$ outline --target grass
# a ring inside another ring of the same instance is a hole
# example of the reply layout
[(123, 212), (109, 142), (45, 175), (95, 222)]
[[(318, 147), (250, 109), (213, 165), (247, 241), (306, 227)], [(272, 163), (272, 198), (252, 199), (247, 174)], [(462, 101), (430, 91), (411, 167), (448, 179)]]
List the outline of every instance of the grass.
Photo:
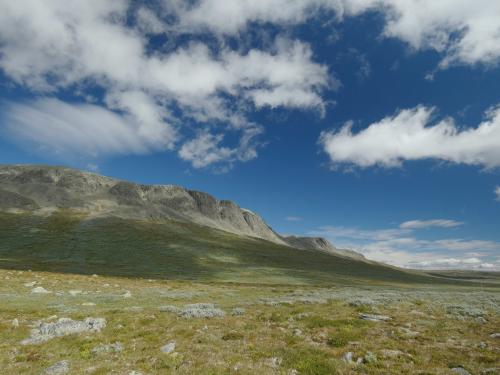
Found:
[[(422, 287), (418, 285), (403, 288), (390, 286), (368, 288), (337, 286), (333, 287), (235, 284), (97, 276), (31, 271), (0, 270), (0, 293), (2, 300), (0, 307), (0, 366), (3, 374), (38, 374), (57, 361), (70, 360), (73, 374), (126, 374), (133, 370), (148, 374), (289, 374), (293, 369), (302, 374), (385, 374), (390, 373), (413, 374), (449, 374), (450, 366), (463, 366), (475, 374), (485, 369), (500, 366), (498, 358), (498, 340), (489, 336), (500, 327), (499, 305), (500, 301), (499, 289), (492, 288), (487, 292), (466, 288), (449, 288), (445, 286)], [(29, 336), (30, 327), (35, 321), (55, 316), (76, 319), (88, 317), (104, 317), (107, 321), (107, 327), (100, 332), (56, 338), (40, 345), (21, 346), (20, 341)], [(214, 303), (226, 312), (226, 317), (210, 319), (185, 319), (174, 313), (160, 312), (160, 306), (167, 305), (183, 306), (192, 303)], [(369, 307), (371, 312), (388, 315), (394, 318), (388, 322), (369, 322), (358, 319), (359, 309), (350, 305), (347, 300), (352, 293), (362, 293), (375, 300), (377, 295), (392, 295), (395, 299)], [(450, 316), (446, 308), (457, 301), (484, 311), (485, 323), (479, 323), (472, 317)], [(342, 356), (352, 350), (356, 359), (373, 352), (378, 361), (357, 365), (343, 363)], [(92, 349), (101, 344), (118, 342), (123, 345), (123, 352), (93, 354)], [(300, 298), (314, 293), (329, 296), (326, 303), (302, 303)], [(35, 296), (25, 284), (34, 281), (53, 293)], [(291, 288), (296, 299), (284, 304), (269, 304), (262, 302), (269, 298), (291, 298)], [(175, 354), (163, 354), (159, 348), (172, 341), (176, 342)], [(405, 355), (396, 357), (384, 357), (383, 349), (400, 350)], [(245, 307), (244, 315), (234, 316), (229, 313), (236, 307)], [(405, 329), (418, 332), (418, 336), (407, 336)], [(69, 290), (82, 290), (80, 294), (72, 296)], [(19, 327), (12, 326), (12, 319), (18, 319)], [(130, 291), (131, 298), (123, 297), (125, 291)], [(278, 366), (273, 365), (273, 359), (279, 359)]]
[(450, 281), (445, 278), (433, 277), (422, 273), (405, 271), (375, 263), (355, 260), (321, 253), (298, 250), (257, 239), (238, 236), (197, 225), (172, 221), (159, 223), (135, 221), (112, 218), (91, 220), (68, 212), (59, 212), (49, 217), (39, 217), (26, 215), (0, 214), (0, 267), (5, 269), (51, 271), (64, 273), (93, 274), (116, 276), (221, 282), (275, 284), (364, 284), (368, 279), (372, 283), (422, 283), (426, 284), (441, 283), (466, 284), (466, 281)]
[[(50, 217), (0, 214), (0, 373), (5, 374), (39, 374), (57, 361), (70, 360), (72, 374), (129, 374), (132, 370), (147, 374), (297, 374), (306, 375), (337, 374), (450, 374), (450, 367), (462, 366), (475, 375), (488, 368), (500, 368), (498, 340), (489, 336), (500, 327), (500, 290), (495, 282), (478, 283), (404, 271), (382, 265), (292, 249), (256, 239), (244, 238), (198, 226), (175, 222), (151, 223), (115, 219), (90, 220), (64, 211)], [(31, 326), (40, 320), (62, 318), (104, 317), (108, 325), (100, 332), (55, 338), (43, 344), (22, 346), (19, 342), (29, 336)], [(186, 319), (173, 312), (162, 312), (159, 307), (169, 305), (180, 307), (196, 303), (213, 303), (226, 312), (224, 317), (209, 319)], [(123, 352), (93, 354), (93, 347), (117, 342), (123, 344)], [(369, 322), (358, 319), (360, 312), (388, 315), (393, 319), (386, 322)], [(341, 358), (350, 350), (356, 358), (370, 356), (377, 359), (358, 365), (345, 363)], [(163, 354), (160, 348), (173, 340), (176, 344), (175, 353)], [(31, 294), (31, 282), (48, 290), (49, 294)], [(459, 315), (464, 311), (481, 312), (484, 321), (478, 321), (475, 315)], [(385, 350), (399, 350), (403, 355), (387, 356)], [(245, 308), (242, 315), (231, 314), (234, 308)]]

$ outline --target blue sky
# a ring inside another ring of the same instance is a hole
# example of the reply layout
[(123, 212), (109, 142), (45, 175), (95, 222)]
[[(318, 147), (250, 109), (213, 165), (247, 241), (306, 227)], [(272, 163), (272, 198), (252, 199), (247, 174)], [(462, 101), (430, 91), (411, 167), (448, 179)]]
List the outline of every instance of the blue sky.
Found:
[(294, 0), (244, 1), (200, 0), (189, 2), (170, 0), (132, 1), (78, 1), (70, 6), (63, 0), (48, 1), (12, 0), (0, 4), (0, 163), (36, 163), (68, 165), (142, 183), (176, 184), (211, 193), (220, 199), (231, 199), (263, 216), (280, 233), (326, 236), (337, 246), (356, 248), (368, 257), (404, 267), (500, 269), (500, 4), (491, 1), (445, 0), (438, 2), (427, 0)]

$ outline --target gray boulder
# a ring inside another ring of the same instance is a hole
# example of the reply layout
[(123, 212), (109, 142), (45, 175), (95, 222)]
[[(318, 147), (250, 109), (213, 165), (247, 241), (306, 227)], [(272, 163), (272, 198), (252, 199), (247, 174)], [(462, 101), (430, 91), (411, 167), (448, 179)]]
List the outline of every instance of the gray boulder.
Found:
[(47, 375), (63, 375), (69, 373), (70, 369), (70, 362), (66, 360), (65, 360), (58, 362), (46, 369), (44, 373)]
[(85, 332), (98, 332), (106, 326), (106, 320), (103, 318), (93, 318), (89, 317), (81, 321), (77, 321), (67, 318), (60, 318), (57, 322), (49, 323), (40, 323), (39, 326), (31, 330), (31, 336), (21, 342), (22, 345), (39, 344), (50, 340), (54, 338), (73, 334), (77, 334)]

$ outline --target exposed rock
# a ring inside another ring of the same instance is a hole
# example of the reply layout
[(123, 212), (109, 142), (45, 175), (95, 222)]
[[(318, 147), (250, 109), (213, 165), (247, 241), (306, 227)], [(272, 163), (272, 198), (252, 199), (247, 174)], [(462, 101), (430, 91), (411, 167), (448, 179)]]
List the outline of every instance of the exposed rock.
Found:
[(170, 305), (160, 307), (160, 311), (165, 312), (169, 312), (174, 313), (181, 317), (189, 319), (192, 318), (206, 318), (223, 317), (225, 316), (225, 312), (217, 307), (213, 304), (209, 303), (200, 303), (196, 304), (192, 304), (186, 305), (182, 308)]
[(0, 169), (0, 210), (5, 211), (15, 209), (34, 211), (40, 208), (61, 209), (71, 208), (94, 215), (119, 217), (137, 219), (175, 220), (195, 223), (223, 230), (240, 235), (244, 235), (261, 238), (277, 243), (286, 244), (284, 240), (268, 226), (262, 218), (251, 211), (241, 208), (233, 202), (217, 199), (206, 193), (188, 190), (175, 185), (139, 185), (69, 168), (28, 165), (2, 165)]
[(132, 295), (130, 291), (126, 291), (124, 295), (122, 296), (125, 298), (131, 298), (132, 296)]
[(299, 329), (297, 328), (293, 330), (293, 335), (299, 337), (303, 335), (303, 332)]
[(387, 358), (394, 358), (404, 356), (406, 356), (407, 355), (403, 352), (399, 350), (387, 349), (381, 349), (380, 352), (381, 356)]
[(176, 344), (175, 342), (171, 342), (161, 347), (161, 351), (164, 353), (169, 354), (175, 351)]
[(49, 291), (42, 287), (37, 287), (31, 290), (32, 295), (33, 294), (49, 294), (53, 292)]
[(347, 363), (353, 363), (353, 359), (354, 353), (352, 352), (348, 352), (343, 355), (342, 360)]
[(17, 318), (16, 318), (12, 320), (11, 325), (11, 326), (15, 328), (19, 327), (19, 322)]
[(233, 308), (231, 312), (231, 315), (235, 316), (239, 316), (244, 315), (246, 310), (244, 308), (236, 307), (237, 308)]
[(82, 293), (82, 291), (80, 290), (71, 290), (67, 292), (72, 296), (76, 296)]
[(267, 362), (270, 367), (275, 368), (275, 369), (280, 367), (282, 363), (283, 359), (278, 357), (271, 357), (273, 358), (269, 358)]
[(355, 251), (346, 249), (339, 249), (333, 246), (329, 241), (324, 238), (318, 237), (305, 237), (290, 236), (282, 238), (287, 242), (288, 246), (289, 245), (296, 248), (306, 250), (315, 250), (333, 254), (338, 255), (345, 257), (360, 259), (366, 259), (363, 255)]
[(456, 367), (451, 369), (452, 372), (459, 375), (472, 375), (467, 370), (462, 367)]
[(370, 321), (388, 321), (392, 319), (391, 317), (383, 315), (370, 314), (366, 314), (362, 313), (359, 315), (360, 319)]
[(31, 336), (21, 342), (22, 345), (39, 344), (58, 337), (86, 332), (98, 332), (106, 326), (106, 320), (103, 318), (93, 318), (89, 317), (81, 321), (77, 321), (67, 318), (60, 318), (57, 322), (49, 323), (40, 323), (38, 327), (31, 330)]
[(118, 353), (123, 351), (123, 347), (121, 343), (119, 342), (114, 342), (116, 343), (106, 344), (101, 344), (93, 348), (92, 351), (93, 354), (112, 353)]
[(70, 362), (66, 360), (65, 360), (58, 362), (46, 369), (45, 372), (46, 375), (63, 375), (69, 373), (70, 369)]
[(489, 336), (492, 338), (494, 338), (499, 339), (500, 337), (500, 333), (494, 333)]
[(28, 282), (22, 285), (26, 286), (24, 287), (28, 287), (30, 288), (37, 284), (39, 282), (35, 281), (31, 281), (33, 282)]

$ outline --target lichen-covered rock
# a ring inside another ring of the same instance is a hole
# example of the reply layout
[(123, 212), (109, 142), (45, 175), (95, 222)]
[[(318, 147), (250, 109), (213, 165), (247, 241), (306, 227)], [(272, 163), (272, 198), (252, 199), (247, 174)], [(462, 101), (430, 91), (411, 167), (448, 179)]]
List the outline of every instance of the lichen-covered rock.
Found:
[(176, 344), (175, 342), (171, 342), (161, 347), (161, 351), (164, 353), (169, 354), (175, 351)]
[(370, 321), (377, 321), (375, 322), (382, 321), (388, 321), (392, 319), (391, 317), (383, 315), (369, 314), (365, 314), (363, 313), (359, 315), (360, 319)]
[(69, 373), (70, 369), (70, 362), (66, 360), (65, 360), (58, 362), (46, 369), (45, 372), (46, 375), (63, 375)]
[(57, 322), (49, 323), (40, 322), (39, 326), (31, 330), (31, 336), (21, 342), (22, 345), (39, 344), (50, 340), (57, 337), (86, 332), (98, 332), (106, 326), (106, 320), (103, 318), (93, 318), (89, 317), (81, 321), (77, 321), (67, 318), (60, 318)]
[(123, 347), (121, 343), (119, 342), (114, 342), (116, 343), (106, 344), (101, 344), (93, 348), (92, 351), (93, 354), (112, 353), (118, 353), (123, 351)]

